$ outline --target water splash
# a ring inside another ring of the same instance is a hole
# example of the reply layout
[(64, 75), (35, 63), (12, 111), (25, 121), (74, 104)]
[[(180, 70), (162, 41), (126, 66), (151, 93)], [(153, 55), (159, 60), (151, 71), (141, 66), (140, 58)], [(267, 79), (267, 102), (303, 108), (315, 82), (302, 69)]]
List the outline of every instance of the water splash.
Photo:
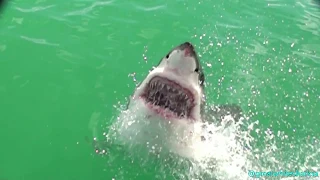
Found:
[[(221, 179), (226, 178), (239, 178), (246, 175), (245, 169), (250, 163), (248, 155), (250, 148), (250, 141), (252, 139), (247, 131), (242, 131), (243, 120), (236, 124), (230, 124), (232, 117), (227, 117), (220, 126), (208, 123), (200, 123), (195, 125), (202, 128), (200, 136), (206, 140), (204, 141), (199, 140), (193, 141), (192, 148), (192, 152), (186, 150), (184, 153), (190, 153), (194, 155), (188, 158), (182, 157), (174, 153), (172, 143), (176, 143), (176, 140), (180, 141), (185, 137), (172, 133), (170, 135), (170, 129), (165, 121), (145, 118), (148, 113), (144, 111), (143, 104), (136, 104), (134, 107), (127, 110), (121, 110), (119, 115), (114, 123), (108, 127), (108, 132), (103, 134), (105, 141), (104, 149), (95, 150), (100, 154), (105, 154), (105, 152), (111, 152), (107, 155), (112, 157), (120, 151), (127, 154), (122, 158), (139, 165), (144, 171), (149, 168), (150, 164), (157, 165), (162, 171), (157, 175), (162, 178), (168, 177), (171, 175), (179, 178), (190, 179), (198, 179), (202, 177)], [(253, 127), (253, 124), (248, 126)]]

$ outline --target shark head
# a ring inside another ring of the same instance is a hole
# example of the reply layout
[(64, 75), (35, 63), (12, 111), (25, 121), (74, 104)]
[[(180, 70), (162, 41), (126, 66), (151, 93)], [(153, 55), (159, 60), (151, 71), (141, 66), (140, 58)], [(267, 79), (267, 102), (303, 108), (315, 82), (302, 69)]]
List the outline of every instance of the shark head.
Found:
[(203, 105), (204, 99), (203, 91), (204, 87), (204, 74), (195, 50), (192, 44), (188, 42), (179, 45), (174, 48), (162, 58), (160, 62), (147, 76), (137, 88), (133, 96), (131, 101), (142, 100), (143, 102), (150, 110), (166, 119), (185, 119), (193, 121), (200, 121), (201, 119), (200, 112)]

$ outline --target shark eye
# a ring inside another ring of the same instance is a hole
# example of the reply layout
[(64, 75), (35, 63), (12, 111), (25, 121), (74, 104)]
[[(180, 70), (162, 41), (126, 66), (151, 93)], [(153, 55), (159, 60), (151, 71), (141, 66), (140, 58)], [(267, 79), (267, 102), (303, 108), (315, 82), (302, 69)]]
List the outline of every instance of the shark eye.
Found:
[(169, 52), (166, 56), (167, 60), (169, 58), (170, 54)]
[(197, 72), (198, 74), (199, 70), (198, 67), (197, 69), (196, 67), (195, 72)]

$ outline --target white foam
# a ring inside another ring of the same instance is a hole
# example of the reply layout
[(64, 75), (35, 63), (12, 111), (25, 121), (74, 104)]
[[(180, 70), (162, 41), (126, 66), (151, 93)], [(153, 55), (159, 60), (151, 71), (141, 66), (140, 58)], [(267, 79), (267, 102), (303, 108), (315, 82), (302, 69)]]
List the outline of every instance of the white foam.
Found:
[[(137, 101), (132, 108), (122, 112), (110, 129), (109, 136), (117, 139), (117, 141), (131, 150), (136, 149), (140, 152), (151, 153), (158, 155), (164, 158), (173, 153), (178, 155), (182, 159), (192, 162), (191, 171), (187, 174), (206, 174), (210, 176), (221, 177), (237, 178), (245, 176), (246, 172), (242, 169), (248, 164), (245, 150), (242, 144), (236, 139), (239, 139), (237, 132), (240, 128), (239, 124), (226, 125), (230, 123), (223, 123), (222, 126), (217, 127), (212, 124), (206, 123), (187, 124), (184, 120), (170, 122), (166, 120), (152, 116), (154, 118), (146, 118), (150, 115), (155, 115), (145, 108), (144, 103)], [(207, 140), (201, 142), (201, 135)], [(231, 117), (228, 117), (224, 122), (228, 122)], [(191, 131), (195, 132), (192, 134), (188, 133)]]
[[(170, 169), (166, 171), (161, 169), (158, 176), (163, 178), (171, 174), (184, 179), (222, 179), (234, 180), (251, 179), (248, 175), (249, 170), (260, 172), (277, 171), (281, 170), (292, 171), (296, 170), (303, 171), (307, 170), (312, 171), (319, 171), (320, 158), (319, 141), (315, 139), (313, 143), (302, 140), (295, 140), (300, 143), (293, 144), (283, 132), (273, 132), (269, 129), (265, 130), (259, 128), (259, 121), (246, 120), (242, 120), (237, 123), (228, 123), (234, 119), (227, 117), (220, 126), (208, 123), (197, 123), (193, 125), (177, 123), (166, 121), (160, 118), (145, 118), (149, 115), (153, 115), (145, 108), (143, 103), (138, 102), (128, 110), (122, 111), (120, 115), (109, 129), (108, 138), (113, 140), (112, 142), (120, 143), (127, 151), (129, 156), (133, 157), (142, 169), (148, 169), (150, 165), (156, 159), (159, 164), (159, 168)], [(186, 130), (194, 130), (195, 134), (191, 137)], [(201, 142), (201, 135), (207, 140)], [(298, 179), (301, 177), (292, 177), (288, 179)], [(251, 134), (255, 134), (258, 137), (253, 138)], [(173, 159), (171, 155), (175, 155)], [(303, 157), (304, 161), (300, 161)]]

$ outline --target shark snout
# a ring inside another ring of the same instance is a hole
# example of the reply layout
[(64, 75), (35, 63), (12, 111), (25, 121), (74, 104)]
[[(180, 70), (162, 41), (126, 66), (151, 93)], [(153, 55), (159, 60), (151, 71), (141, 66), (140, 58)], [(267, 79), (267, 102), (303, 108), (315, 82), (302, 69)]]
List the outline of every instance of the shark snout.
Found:
[(184, 51), (184, 56), (187, 57), (191, 57), (195, 58), (196, 57), (196, 53), (193, 46), (190, 42), (186, 42), (182, 44), (179, 46), (179, 49), (182, 51)]

